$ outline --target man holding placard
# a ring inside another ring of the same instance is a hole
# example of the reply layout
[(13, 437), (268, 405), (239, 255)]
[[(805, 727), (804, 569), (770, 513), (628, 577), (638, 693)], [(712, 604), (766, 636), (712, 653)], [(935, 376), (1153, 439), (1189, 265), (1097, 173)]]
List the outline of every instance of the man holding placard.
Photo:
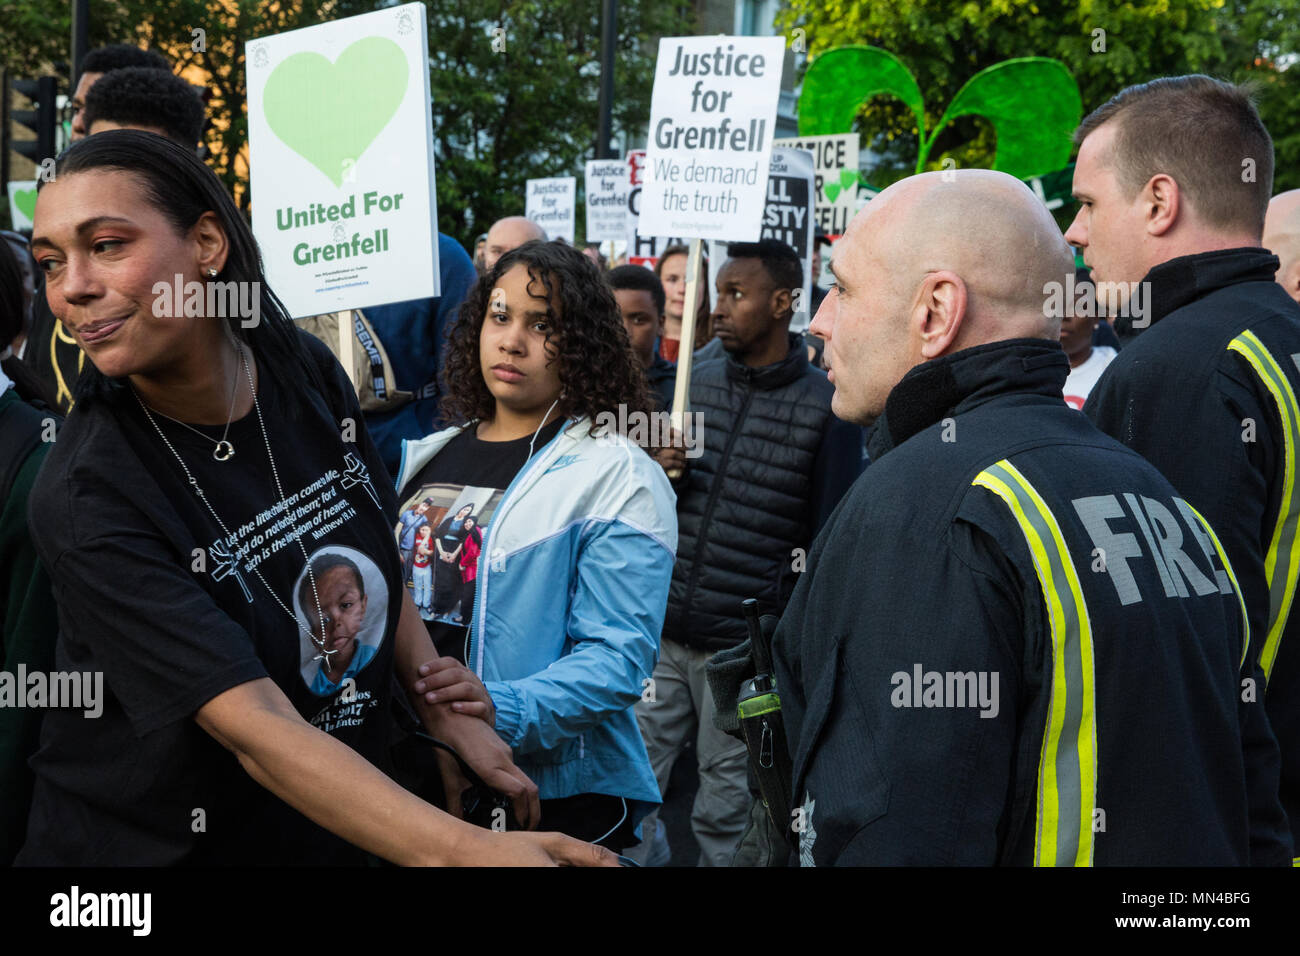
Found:
[(638, 715), (652, 766), (663, 787), (695, 720), (700, 785), (692, 820), (705, 865), (729, 865), (750, 807), (744, 745), (714, 727), (712, 699), (704, 679), (705, 665), (716, 651), (737, 646), (747, 635), (738, 611), (744, 598), (758, 598), (762, 612), (780, 614), (798, 579), (813, 537), (862, 470), (860, 430), (835, 418), (829, 406), (833, 389), (824, 372), (809, 365), (801, 335), (789, 332), (795, 294), (802, 285), (802, 268), (794, 249), (774, 239), (756, 243), (731, 243), (718, 278), (714, 325), (724, 356), (701, 361), (690, 389), (690, 407), (705, 427), (700, 457), (689, 461), (680, 448), (661, 456), (660, 463), (685, 470), (676, 486), (679, 522), (678, 559), (673, 572), (658, 664), (654, 673), (655, 699), (638, 704)]
[[(700, 383), (692, 383), (692, 350), (680, 350), (673, 413), (675, 427), (682, 428), (688, 408), (700, 411), (704, 430), (701, 454), (689, 462), (682, 451), (660, 459), (676, 482), (681, 537), (652, 692), (638, 704), (638, 718), (661, 789), (688, 734), (695, 734), (701, 782), (691, 818), (703, 865), (730, 865), (750, 806), (744, 745), (714, 728), (704, 665), (716, 650), (741, 643), (747, 634), (740, 616), (740, 600), (756, 596), (765, 612), (783, 607), (797, 577), (795, 562), (837, 494), (814, 495), (812, 475), (821, 471), (831, 423), (830, 386), (824, 374), (810, 367), (799, 339), (788, 335), (795, 294), (804, 285), (800, 260), (789, 246), (771, 238), (760, 243), (784, 44), (783, 38), (697, 37), (663, 39), (659, 51), (637, 231), (643, 236), (682, 236), (691, 239), (685, 302), (696, 302), (702, 238), (729, 241), (731, 261), (717, 276), (718, 301), (713, 316), (729, 355), (700, 364)], [(683, 313), (681, 341), (694, 341), (695, 311)], [(860, 469), (860, 454), (850, 455), (854, 468), (839, 485), (846, 489)], [(857, 450), (855, 429), (847, 447)]]

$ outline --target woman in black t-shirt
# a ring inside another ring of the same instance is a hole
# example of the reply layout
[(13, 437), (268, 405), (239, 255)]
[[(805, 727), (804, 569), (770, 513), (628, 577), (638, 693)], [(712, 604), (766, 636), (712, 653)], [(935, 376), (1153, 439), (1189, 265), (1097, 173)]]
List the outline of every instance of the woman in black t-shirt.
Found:
[[(51, 308), (90, 359), (71, 415), (40, 476), (31, 507), (59, 608), (58, 668), (103, 674), (102, 715), (90, 720), (69, 709), (49, 711), (33, 768), (38, 778), (22, 864), (104, 864), (361, 862), (360, 849), (398, 863), (612, 862), (609, 855), (555, 834), (493, 834), (454, 819), (402, 789), (389, 778), (390, 688), (394, 674), (429, 731), (453, 744), (490, 785), (514, 797), (516, 809), (529, 823), (538, 817), (537, 793), (487, 723), (428, 703), (419, 670), (437, 657), (406, 591), (394, 542), (395, 500), (383, 470), (343, 371), (324, 347), (295, 328), (266, 284), (252, 234), (220, 182), (191, 152), (150, 133), (111, 130), (72, 145), (38, 195), (33, 242)], [(338, 423), (351, 421), (357, 440), (343, 441)], [(332, 657), (346, 647), (347, 665)]]

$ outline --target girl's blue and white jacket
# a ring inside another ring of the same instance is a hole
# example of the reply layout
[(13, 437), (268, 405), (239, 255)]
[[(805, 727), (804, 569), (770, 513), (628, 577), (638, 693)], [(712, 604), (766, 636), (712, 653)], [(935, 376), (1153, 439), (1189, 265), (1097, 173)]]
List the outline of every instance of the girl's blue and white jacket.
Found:
[[(642, 449), (604, 427), (589, 435), (590, 419), (574, 419), (544, 447), (536, 451), (507, 488), (488, 525), (477, 571), (474, 613), (466, 658), (495, 701), (497, 732), (512, 749), (517, 764), (538, 786), (542, 800), (599, 792), (627, 798), (634, 824), (661, 800), (633, 710), (655, 668), (677, 542), (676, 498), (662, 469)], [(466, 426), (445, 429), (418, 441), (404, 441), (398, 488), (403, 487)]]

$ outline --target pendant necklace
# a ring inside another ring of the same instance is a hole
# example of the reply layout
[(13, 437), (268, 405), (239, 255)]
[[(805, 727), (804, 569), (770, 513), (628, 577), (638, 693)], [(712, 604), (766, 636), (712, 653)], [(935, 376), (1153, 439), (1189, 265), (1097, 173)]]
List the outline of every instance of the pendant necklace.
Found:
[(239, 370), (237, 365), (235, 380), (233, 385), (230, 405), (226, 424), (221, 440), (218, 441), (188, 424), (159, 412), (153, 412), (172, 422), (185, 428), (207, 440), (215, 443), (213, 458), (218, 461), (225, 461), (234, 456), (235, 452), (233, 445), (227, 440), (233, 416), (233, 411), (238, 390)]
[[(266, 581), (259, 566), (252, 569), (276, 602), (294, 622), (296, 627), (310, 638), (310, 642), (321, 651), (311, 660), (324, 661), (327, 670), (332, 668), (331, 655), (338, 653), (337, 649), (327, 649), (324, 637), (326, 626), (332, 621), (323, 612), (311, 563), (300, 535), (296, 540), (303, 555), (316, 604), (322, 637), (318, 639), (310, 629), (303, 628), (298, 618)], [(187, 467), (184, 461), (163, 432), (153, 416), (153, 412), (132, 386), (132, 391), (145, 414), (165, 444), (179, 463), (191, 487), (210, 512), (228, 541), (233, 540), (230, 532)], [(269, 442), (247, 358), (240, 343), (235, 342), (246, 375), (275, 483), (284, 511), (288, 514), (288, 507)], [(233, 449), (223, 436), (213, 457), (222, 462), (233, 456)], [(224, 444), (229, 452), (223, 457), (218, 455)], [(234, 398), (232, 394), (231, 413), (233, 417)], [(238, 372), (237, 368), (235, 392), (238, 385)]]

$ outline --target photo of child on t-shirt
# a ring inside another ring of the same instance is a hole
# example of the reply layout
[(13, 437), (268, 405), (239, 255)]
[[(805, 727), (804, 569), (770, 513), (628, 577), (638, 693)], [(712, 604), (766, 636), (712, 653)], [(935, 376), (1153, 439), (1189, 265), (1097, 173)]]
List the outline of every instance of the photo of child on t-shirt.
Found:
[(302, 678), (313, 694), (323, 697), (333, 694), (350, 678), (358, 674), (375, 655), (382, 641), (388, 603), (388, 588), (379, 569), (369, 557), (352, 548), (330, 546), (313, 553), (310, 562), (310, 574), (305, 566), (297, 581), (294, 596), (297, 614), (309, 627), (300, 638), (300, 660)]

